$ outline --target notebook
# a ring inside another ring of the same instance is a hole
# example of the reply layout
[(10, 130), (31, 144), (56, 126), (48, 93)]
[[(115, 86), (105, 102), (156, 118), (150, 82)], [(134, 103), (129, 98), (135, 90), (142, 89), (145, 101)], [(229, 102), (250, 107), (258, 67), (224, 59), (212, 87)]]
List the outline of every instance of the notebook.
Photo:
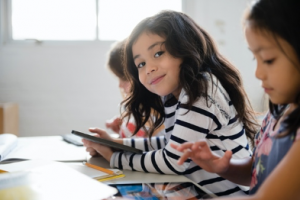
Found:
[[(35, 160), (37, 161), (24, 161), (16, 163), (6, 164), (12, 166), (19, 163), (26, 162), (23, 166), (24, 168), (29, 167), (32, 169), (25, 169), (7, 173), (0, 173), (0, 199), (14, 199), (33, 200), (31, 199), (45, 200), (56, 199), (54, 200), (67, 199), (77, 200), (86, 199), (102, 199), (110, 197), (117, 192), (115, 188), (106, 185), (98, 181), (92, 179), (84, 175), (69, 167), (64, 163), (49, 161)], [(2, 168), (5, 165), (1, 165)], [(15, 166), (15, 170), (18, 168)]]
[(29, 137), (25, 137), (19, 138), (15, 135), (8, 133), (4, 134), (0, 134), (0, 163), (7, 163), (17, 161), (33, 159), (43, 159), (45, 158), (49, 160), (68, 162), (77, 161), (85, 161), (87, 158), (87, 153), (84, 146), (80, 147), (65, 142), (61, 136), (51, 136)]
[[(108, 169), (115, 173), (115, 175), (111, 175), (101, 171), (91, 168), (87, 166), (82, 163), (70, 162), (71, 163), (67, 162), (68, 163), (63, 163), (67, 166), (93, 179), (95, 179), (102, 182), (105, 181), (125, 177), (125, 176), (121, 170), (117, 169)], [(53, 163), (53, 161), (49, 160), (35, 159), (37, 160), (30, 160), (24, 161), (5, 164), (0, 164), (0, 174), (4, 172), (16, 172), (24, 170), (28, 170), (41, 166), (47, 165)]]

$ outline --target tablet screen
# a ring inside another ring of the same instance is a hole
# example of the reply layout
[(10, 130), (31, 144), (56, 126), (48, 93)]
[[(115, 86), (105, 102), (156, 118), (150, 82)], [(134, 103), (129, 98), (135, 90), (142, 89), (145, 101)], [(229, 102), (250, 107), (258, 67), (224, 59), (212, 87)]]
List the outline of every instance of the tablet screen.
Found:
[(142, 200), (150, 200), (171, 199), (181, 199), (179, 200), (186, 199), (192, 200), (201, 199), (209, 199), (213, 197), (211, 196), (192, 183), (191, 182), (169, 183), (144, 183), (122, 184), (111, 184), (110, 186), (114, 187), (119, 191), (114, 197), (122, 197), (127, 199)]

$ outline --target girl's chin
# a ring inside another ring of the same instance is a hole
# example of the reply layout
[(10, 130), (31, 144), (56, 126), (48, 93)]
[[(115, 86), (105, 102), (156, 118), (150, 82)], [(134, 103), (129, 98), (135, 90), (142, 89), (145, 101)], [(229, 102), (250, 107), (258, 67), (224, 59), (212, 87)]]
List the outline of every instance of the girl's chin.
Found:
[(287, 104), (290, 102), (287, 102), (273, 98), (272, 99), (269, 95), (269, 98), (272, 104), (281, 105)]

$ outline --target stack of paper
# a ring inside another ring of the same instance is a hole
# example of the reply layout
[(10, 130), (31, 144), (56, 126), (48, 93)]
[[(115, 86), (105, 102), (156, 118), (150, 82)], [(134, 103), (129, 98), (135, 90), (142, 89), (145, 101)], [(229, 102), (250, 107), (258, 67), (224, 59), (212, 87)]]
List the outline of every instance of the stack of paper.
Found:
[[(15, 199), (32, 200), (45, 200), (56, 199), (54, 200), (67, 199), (77, 200), (86, 199), (93, 200), (107, 198), (115, 194), (117, 190), (98, 181), (92, 179), (84, 175), (69, 167), (63, 163), (46, 161), (33, 161), (22, 166), (25, 168), (35, 164), (35, 167), (29, 170), (25, 170), (6, 173), (0, 173), (0, 199), (4, 199), (11, 200)], [(27, 163), (31, 161), (23, 161)], [(16, 165), (14, 170), (17, 169)], [(1, 165), (2, 168), (5, 165)]]
[[(92, 168), (87, 166), (82, 163), (70, 162), (72, 163), (63, 163), (67, 166), (93, 179), (95, 179), (102, 182), (104, 181), (121, 178), (125, 177), (125, 176), (121, 170), (117, 169), (107, 169), (114, 172), (114, 174), (112, 175)], [(27, 160), (29, 161), (24, 161), (11, 163), (7, 164), (1, 164), (0, 162), (0, 175), (1, 173), (2, 172), (15, 172), (34, 169), (34, 168), (43, 166), (48, 165), (52, 163), (56, 163), (54, 161), (46, 160)]]
[(65, 142), (61, 136), (45, 136), (30, 138), (32, 137), (28, 137), (19, 138), (12, 134), (6, 133), (8, 134), (0, 134), (0, 163), (8, 163), (16, 161), (32, 159), (44, 159), (58, 161), (65, 161), (69, 162), (82, 161), (86, 161), (87, 157), (87, 153), (84, 146), (80, 147)]

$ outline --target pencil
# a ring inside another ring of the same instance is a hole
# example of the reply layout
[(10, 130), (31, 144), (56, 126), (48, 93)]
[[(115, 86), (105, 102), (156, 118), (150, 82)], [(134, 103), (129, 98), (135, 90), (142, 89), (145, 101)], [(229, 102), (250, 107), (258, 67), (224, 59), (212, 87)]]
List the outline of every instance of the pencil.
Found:
[(94, 169), (104, 172), (111, 175), (115, 175), (115, 173), (113, 171), (100, 167), (87, 162), (84, 162), (83, 164)]
[(119, 174), (121, 175), (118, 175), (110, 177), (97, 179), (98, 181), (102, 182), (114, 179), (122, 178), (126, 176), (123, 174)]

